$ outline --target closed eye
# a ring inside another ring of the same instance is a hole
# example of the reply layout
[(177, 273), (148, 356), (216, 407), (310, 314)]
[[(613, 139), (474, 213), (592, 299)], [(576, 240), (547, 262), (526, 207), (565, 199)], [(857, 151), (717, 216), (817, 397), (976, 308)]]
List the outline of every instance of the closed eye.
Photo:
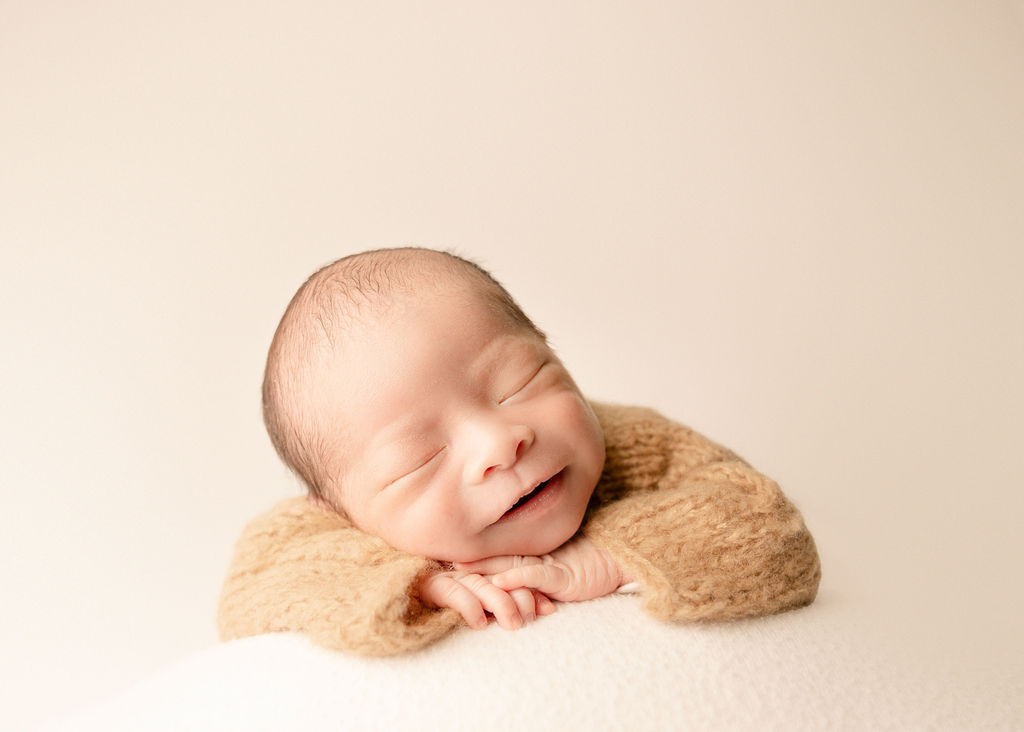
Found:
[(443, 446), (425, 458), (416, 462), (414, 467), (408, 469), (403, 473), (399, 475), (387, 484), (390, 485), (398, 482), (417, 473), (431, 464), (445, 451), (445, 447)]
[(498, 404), (503, 404), (526, 389), (534, 380), (547, 364), (548, 362), (544, 361), (533, 371), (529, 375), (525, 380), (521, 381), (518, 385), (499, 400)]

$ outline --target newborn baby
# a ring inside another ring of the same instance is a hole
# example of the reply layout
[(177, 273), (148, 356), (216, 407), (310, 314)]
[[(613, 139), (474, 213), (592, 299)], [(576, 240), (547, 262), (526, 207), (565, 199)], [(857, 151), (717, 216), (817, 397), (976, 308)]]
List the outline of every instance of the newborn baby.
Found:
[(599, 598), (636, 579), (652, 613), (669, 618), (733, 617), (782, 610), (812, 601), (820, 575), (815, 547), (798, 514), (774, 485), (727, 450), (649, 411), (593, 405), (586, 400), (542, 333), (489, 273), (454, 255), (422, 249), (394, 249), (349, 256), (317, 272), (301, 287), (286, 310), (270, 348), (264, 383), (264, 418), (279, 455), (308, 486), (309, 499), (287, 501), (251, 525), (242, 539), (221, 600), (220, 625), (224, 638), (274, 630), (305, 630), (325, 644), (380, 654), (417, 646), (446, 632), (460, 616), (471, 627), (484, 627), (490, 617), (509, 630), (554, 610), (554, 602)]

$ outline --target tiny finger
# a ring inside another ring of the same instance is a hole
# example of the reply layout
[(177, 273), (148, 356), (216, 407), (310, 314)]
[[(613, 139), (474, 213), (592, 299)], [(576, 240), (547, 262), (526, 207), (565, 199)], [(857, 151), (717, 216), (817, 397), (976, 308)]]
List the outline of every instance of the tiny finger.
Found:
[(532, 590), (524, 588), (520, 588), (509, 591), (509, 595), (515, 603), (518, 609), (523, 625), (536, 619), (537, 615), (536, 602), (536, 597)]
[(564, 579), (561, 572), (552, 565), (548, 564), (532, 564), (504, 571), (493, 576), (491, 580), (494, 585), (506, 590), (521, 587), (536, 589), (545, 594), (551, 595), (564, 589)]
[(501, 627), (507, 630), (515, 630), (522, 626), (524, 622), (517, 604), (507, 591), (494, 585), (487, 579), (478, 575), (471, 575), (460, 579), (476, 597), (486, 611), (490, 612)]
[(444, 605), (453, 609), (460, 614), (470, 627), (478, 630), (486, 628), (488, 623), (483, 604), (474, 593), (460, 582), (451, 578), (445, 578), (449, 580), (440, 590), (443, 596)]
[(534, 590), (536, 611), (538, 616), (545, 616), (555, 613), (557, 608), (554, 602), (544, 594)]
[(491, 575), (528, 564), (541, 563), (541, 559), (537, 557), (514, 555), (500, 555), (466, 563), (457, 562), (453, 565), (457, 570), (484, 575)]

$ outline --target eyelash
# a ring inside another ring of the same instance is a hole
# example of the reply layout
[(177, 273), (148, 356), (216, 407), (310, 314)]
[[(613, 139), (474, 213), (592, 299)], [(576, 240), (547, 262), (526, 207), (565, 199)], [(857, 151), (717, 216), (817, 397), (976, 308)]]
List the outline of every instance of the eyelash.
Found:
[(523, 382), (516, 388), (505, 396), (500, 399), (498, 403), (501, 404), (522, 391), (531, 383), (544, 368), (547, 364), (546, 360)]
[(426, 466), (430, 463), (445, 450), (445, 447), (441, 447), (424, 460), (414, 467), (391, 481), (391, 483), (396, 483), (401, 480), (414, 474)]

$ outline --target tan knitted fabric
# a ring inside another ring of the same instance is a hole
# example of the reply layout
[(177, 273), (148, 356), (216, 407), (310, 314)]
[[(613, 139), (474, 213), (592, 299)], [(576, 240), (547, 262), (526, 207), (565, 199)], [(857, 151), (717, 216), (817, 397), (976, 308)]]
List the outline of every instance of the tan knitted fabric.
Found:
[[(593, 404), (606, 436), (608, 459), (580, 531), (616, 559), (627, 574), (639, 582), (645, 611), (662, 620), (708, 620), (746, 617), (782, 611), (813, 602), (821, 575), (816, 546), (802, 519), (777, 486), (726, 449), (646, 408)], [(374, 655), (385, 655), (417, 649), (445, 635), (463, 621), (454, 611), (424, 609), (410, 590), (419, 574), (438, 569), (434, 561), (405, 554), (356, 529), (345, 517), (323, 510), (300, 497), (285, 500), (249, 524), (240, 538), (222, 592), (218, 619), (221, 638), (228, 639), (282, 630), (304, 631), (320, 645)]]

